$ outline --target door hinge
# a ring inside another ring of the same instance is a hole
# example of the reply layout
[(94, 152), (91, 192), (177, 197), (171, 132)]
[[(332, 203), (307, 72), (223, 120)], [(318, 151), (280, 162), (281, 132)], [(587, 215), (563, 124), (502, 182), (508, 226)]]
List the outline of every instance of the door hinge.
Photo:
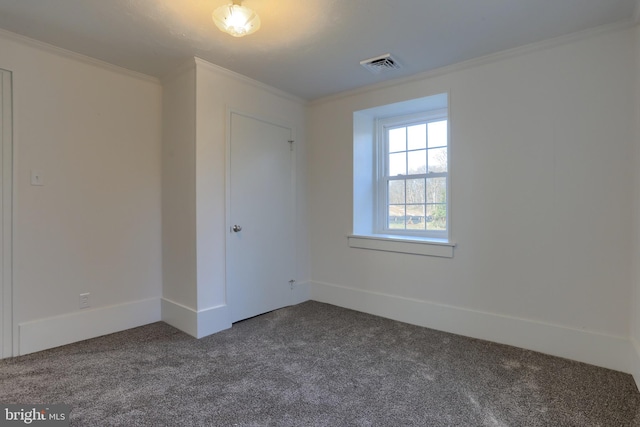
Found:
[(294, 289), (294, 285), (296, 281), (292, 279), (292, 280), (289, 281), (289, 284), (292, 291)]
[(288, 140), (288, 142), (290, 145), (290, 150), (293, 151), (293, 149), (295, 141), (293, 140)]

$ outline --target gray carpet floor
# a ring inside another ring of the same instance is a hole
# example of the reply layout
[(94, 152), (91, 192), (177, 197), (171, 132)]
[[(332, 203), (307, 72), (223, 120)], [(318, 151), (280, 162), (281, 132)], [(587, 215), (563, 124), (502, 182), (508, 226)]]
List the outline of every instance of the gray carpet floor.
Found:
[(72, 406), (71, 425), (84, 426), (578, 426), (640, 426), (640, 396), (630, 375), (525, 350), (418, 327), (317, 302), (307, 302), (240, 322), (229, 330), (197, 340), (162, 322), (25, 356), (0, 361), (0, 403), (39, 404), (65, 403)]

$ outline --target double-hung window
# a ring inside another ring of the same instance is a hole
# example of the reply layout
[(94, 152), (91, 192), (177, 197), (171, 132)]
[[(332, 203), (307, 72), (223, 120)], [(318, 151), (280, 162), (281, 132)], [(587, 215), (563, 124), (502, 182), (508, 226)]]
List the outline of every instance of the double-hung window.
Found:
[(451, 258), (456, 244), (451, 237), (451, 185), (450, 180), (451, 158), (451, 144), (448, 93), (442, 93), (353, 112), (353, 232), (348, 237), (349, 246), (354, 248)]
[(426, 113), (377, 120), (378, 154), (377, 207), (377, 233), (412, 236), (437, 239), (448, 239), (448, 122), (446, 109)]

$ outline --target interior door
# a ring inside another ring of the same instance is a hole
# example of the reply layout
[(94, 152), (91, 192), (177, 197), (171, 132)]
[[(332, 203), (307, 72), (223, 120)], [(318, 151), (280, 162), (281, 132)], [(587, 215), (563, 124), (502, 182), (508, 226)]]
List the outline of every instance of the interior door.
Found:
[(230, 116), (229, 185), (229, 204), (227, 254), (227, 297), (233, 322), (251, 317), (286, 306), (291, 304), (292, 293), (290, 281), (294, 279), (295, 265), (295, 177), (292, 129), (277, 124), (233, 112)]

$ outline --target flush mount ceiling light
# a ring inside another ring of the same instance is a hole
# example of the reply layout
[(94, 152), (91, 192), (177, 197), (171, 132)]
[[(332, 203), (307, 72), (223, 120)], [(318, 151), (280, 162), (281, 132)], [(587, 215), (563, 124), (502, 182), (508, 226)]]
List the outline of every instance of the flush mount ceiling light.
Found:
[(213, 20), (217, 27), (221, 30), (235, 37), (242, 37), (257, 31), (260, 27), (260, 18), (253, 10), (241, 5), (241, 0), (233, 0), (231, 4), (218, 7), (212, 14)]

